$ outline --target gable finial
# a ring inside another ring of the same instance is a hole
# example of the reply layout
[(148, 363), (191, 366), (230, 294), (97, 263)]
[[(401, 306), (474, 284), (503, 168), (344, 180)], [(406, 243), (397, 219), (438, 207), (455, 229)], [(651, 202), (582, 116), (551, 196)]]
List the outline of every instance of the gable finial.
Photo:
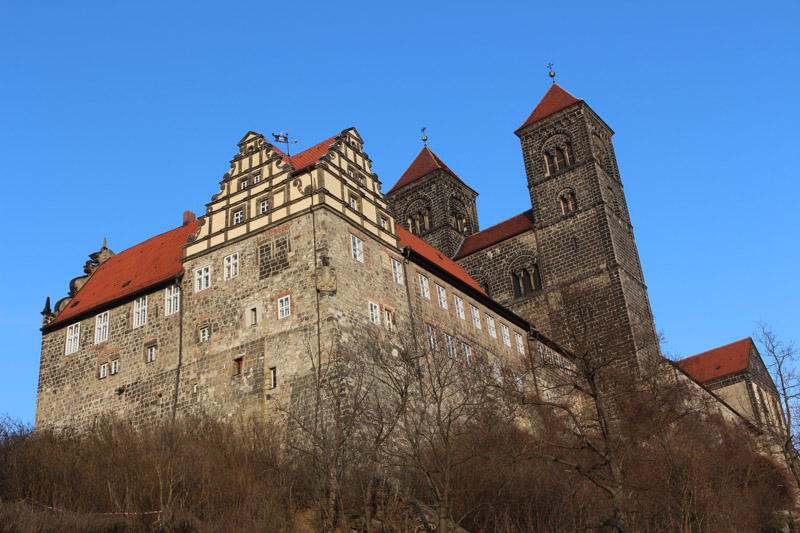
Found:
[(106, 249), (107, 247), (107, 241), (106, 237), (103, 238), (102, 249)]
[(549, 76), (552, 80), (553, 84), (555, 83), (555, 79), (554, 79), (556, 74), (552, 67), (555, 66), (551, 63), (548, 63), (547, 67), (549, 70)]
[(427, 142), (428, 138), (425, 132), (426, 132), (426, 127), (422, 127), (424, 128), (421, 128), (422, 135), (421, 139), (424, 143), (425, 146), (427, 146)]

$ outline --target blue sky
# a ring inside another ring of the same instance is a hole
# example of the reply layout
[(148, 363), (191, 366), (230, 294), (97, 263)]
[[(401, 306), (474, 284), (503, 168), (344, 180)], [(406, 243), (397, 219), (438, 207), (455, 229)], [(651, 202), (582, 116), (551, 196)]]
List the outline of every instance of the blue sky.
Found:
[(46, 296), (58, 301), (104, 238), (115, 252), (179, 225), (185, 208), (202, 213), (236, 150), (236, 142), (250, 129), (266, 134), (288, 128), (302, 150), (352, 125), (358, 129), (386, 192), (420, 151), (419, 129), (426, 125), (432, 149), (477, 192), (481, 227), (487, 227), (530, 208), (518, 140), (513, 133), (548, 89), (547, 62), (554, 63), (560, 85), (589, 104), (615, 131), (615, 148), (657, 327), (667, 335), (666, 353), (687, 356), (748, 336), (757, 320), (769, 321), (782, 338), (800, 340), (798, 273), (800, 218), (794, 201), (800, 197), (797, 96), (800, 92), (800, 9), (796, 2), (401, 2), (208, 3), (210, 2), (4, 2), (0, 10), (0, 157), (4, 195), (0, 301), (0, 412), (31, 423), (34, 418), (41, 336), (41, 312)]

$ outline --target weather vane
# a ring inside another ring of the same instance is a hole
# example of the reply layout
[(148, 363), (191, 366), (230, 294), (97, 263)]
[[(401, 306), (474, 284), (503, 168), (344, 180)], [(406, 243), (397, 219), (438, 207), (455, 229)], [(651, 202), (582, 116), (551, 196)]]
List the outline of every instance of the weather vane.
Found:
[(552, 67), (555, 66), (551, 63), (548, 63), (547, 67), (549, 70), (549, 76), (552, 80), (553, 84), (555, 83), (555, 79), (554, 79), (556, 74), (555, 71), (553, 71)]
[(425, 145), (427, 145), (427, 142), (428, 138), (425, 132), (426, 132), (426, 127), (422, 127), (424, 128), (421, 128), (422, 136), (421, 138)]
[(288, 128), (285, 133), (282, 131), (278, 134), (272, 133), (273, 136), (276, 143), (282, 143), (286, 144), (286, 153), (287, 157), (290, 157), (290, 143), (297, 143), (298, 139), (289, 136)]

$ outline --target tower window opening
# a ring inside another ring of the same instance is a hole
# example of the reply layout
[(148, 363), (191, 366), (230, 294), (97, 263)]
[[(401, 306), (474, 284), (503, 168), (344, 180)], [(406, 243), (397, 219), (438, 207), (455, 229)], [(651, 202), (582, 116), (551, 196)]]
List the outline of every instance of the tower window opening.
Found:
[(574, 192), (570, 190), (564, 190), (559, 196), (559, 201), (562, 212), (562, 214), (567, 214), (572, 212), (577, 209), (577, 205)]

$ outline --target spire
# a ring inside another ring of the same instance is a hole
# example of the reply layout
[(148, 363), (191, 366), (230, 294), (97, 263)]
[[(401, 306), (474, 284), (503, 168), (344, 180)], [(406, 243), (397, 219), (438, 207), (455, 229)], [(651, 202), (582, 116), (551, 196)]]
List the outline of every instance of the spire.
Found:
[(544, 96), (527, 119), (516, 131), (517, 132), (526, 127), (582, 100), (578, 99), (565, 90), (554, 81)]
[(415, 159), (393, 187), (386, 193), (389, 194), (431, 173), (438, 169), (442, 170), (462, 183), (466, 185), (430, 148), (426, 144)]
[(50, 303), (50, 299), (49, 295), (46, 299), (46, 302), (43, 311), (40, 313), (43, 315), (48, 315), (52, 313)]

